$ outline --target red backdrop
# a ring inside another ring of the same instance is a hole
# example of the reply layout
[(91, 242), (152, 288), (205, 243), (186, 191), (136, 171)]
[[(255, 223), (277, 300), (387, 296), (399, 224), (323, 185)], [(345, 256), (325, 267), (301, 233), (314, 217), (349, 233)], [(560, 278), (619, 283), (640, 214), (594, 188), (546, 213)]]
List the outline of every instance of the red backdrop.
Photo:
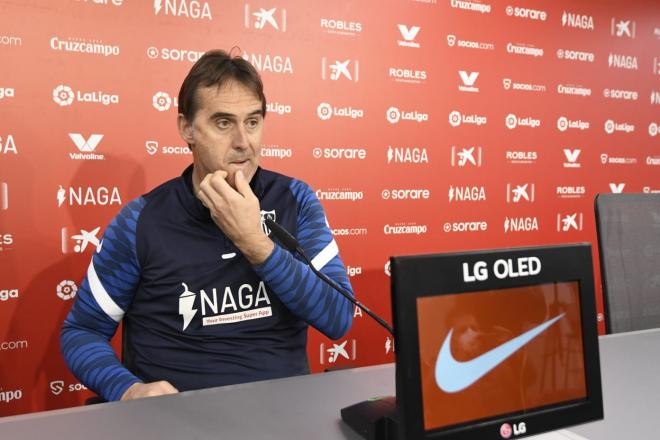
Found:
[[(84, 231), (98, 237), (120, 206), (179, 173), (192, 160), (176, 130), (176, 96), (183, 77), (200, 54), (211, 48), (236, 49), (261, 70), (269, 100), (263, 166), (308, 181), (322, 201), (357, 293), (376, 312), (390, 320), (389, 281), (385, 268), (389, 255), (585, 241), (596, 243), (593, 197), (601, 191), (647, 192), (660, 190), (660, 114), (660, 7), (656, 0), (562, 1), (427, 0), (307, 2), (276, 0), (232, 1), (18, 0), (1, 2), (0, 24), (0, 416), (77, 405), (89, 394), (68, 371), (59, 353), (59, 328), (87, 266), (94, 244), (83, 250), (75, 237)], [(394, 359), (386, 333), (369, 319), (358, 315), (347, 338), (333, 342), (311, 331), (309, 354), (313, 370), (389, 362)], [(602, 304), (599, 286), (597, 298), (602, 333)]]

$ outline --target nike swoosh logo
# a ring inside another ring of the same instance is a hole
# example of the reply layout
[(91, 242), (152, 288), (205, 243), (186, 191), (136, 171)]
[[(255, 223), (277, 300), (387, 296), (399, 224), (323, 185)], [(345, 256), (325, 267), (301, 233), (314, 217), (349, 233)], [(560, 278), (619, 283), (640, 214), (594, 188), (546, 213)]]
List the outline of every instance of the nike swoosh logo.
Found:
[(459, 392), (472, 385), (482, 377), (496, 367), (521, 348), (564, 316), (564, 312), (555, 317), (493, 349), (469, 361), (464, 362), (456, 361), (451, 352), (450, 343), (453, 332), (453, 328), (448, 333), (439, 352), (435, 367), (435, 380), (440, 389), (448, 393), (454, 393)]

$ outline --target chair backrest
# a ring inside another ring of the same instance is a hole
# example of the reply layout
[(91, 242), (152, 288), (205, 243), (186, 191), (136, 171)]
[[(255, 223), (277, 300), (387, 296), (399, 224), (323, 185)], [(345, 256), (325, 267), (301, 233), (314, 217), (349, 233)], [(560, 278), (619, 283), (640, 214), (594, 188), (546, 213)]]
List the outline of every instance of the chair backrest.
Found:
[(650, 194), (599, 194), (596, 198), (595, 205), (601, 270), (606, 316), (607, 333), (615, 333), (660, 327), (660, 194)]

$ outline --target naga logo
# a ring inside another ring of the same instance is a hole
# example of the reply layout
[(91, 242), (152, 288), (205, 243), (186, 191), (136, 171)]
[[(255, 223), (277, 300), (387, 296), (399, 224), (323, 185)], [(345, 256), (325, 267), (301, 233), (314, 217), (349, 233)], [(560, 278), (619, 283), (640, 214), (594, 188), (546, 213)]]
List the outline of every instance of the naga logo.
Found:
[(487, 118), (488, 117), (474, 114), (470, 115), (466, 115), (462, 114), (458, 111), (454, 110), (455, 111), (450, 112), (448, 120), (451, 126), (456, 127), (460, 126), (462, 124), (473, 124), (479, 126), (487, 124)]
[[(61, 228), (61, 249), (63, 254), (69, 254), (72, 250), (75, 253), (83, 253), (87, 248), (89, 244), (93, 245), (95, 251), (100, 251), (101, 247), (101, 243), (97, 236), (101, 228), (100, 226), (90, 231), (81, 228), (79, 233), (74, 235), (70, 235), (68, 226)], [(73, 239), (74, 245), (73, 250), (70, 247), (70, 243)]]
[(6, 88), (0, 87), (0, 100), (1, 100), (5, 98), (14, 98), (15, 96), (15, 89), (13, 88)]
[(456, 146), (451, 146), (451, 166), (465, 167), (469, 165), (480, 167), (482, 166), (482, 147), (477, 147), (473, 146), (468, 148), (461, 148), (459, 152)]
[(167, 61), (182, 61), (194, 63), (206, 52), (185, 49), (159, 48), (152, 46), (147, 49), (147, 56), (151, 59), (161, 59)]
[(475, 2), (467, 0), (451, 0), (449, 5), (453, 8), (465, 10), (474, 12), (478, 12), (482, 14), (487, 14), (491, 13), (492, 8), (490, 4), (487, 4), (479, 2)]
[(513, 185), (507, 182), (507, 195), (506, 199), (507, 203), (520, 203), (521, 201), (534, 202), (535, 200), (535, 183), (527, 183), (520, 185)]
[[(324, 80), (328, 79), (335, 81), (344, 78), (350, 81), (359, 82), (359, 60), (348, 60), (340, 61), (338, 60), (329, 65), (326, 57), (322, 57), (321, 62), (322, 66), (321, 77)], [(328, 69), (330, 73), (328, 76)]]
[(538, 48), (530, 44), (519, 44), (507, 43), (506, 48), (507, 52), (510, 53), (520, 55), (536, 57), (541, 57), (544, 55), (544, 51), (542, 48)]
[(617, 194), (622, 193), (624, 189), (626, 184), (624, 183), (609, 183), (609, 186), (612, 193)]
[(360, 109), (355, 109), (351, 107), (335, 107), (327, 103), (323, 102), (318, 105), (317, 109), (317, 113), (318, 117), (322, 120), (328, 120), (334, 116), (337, 117), (344, 117), (354, 119), (356, 119), (364, 117), (364, 110)]
[(313, 149), (313, 157), (317, 159), (323, 158), (326, 159), (353, 159), (364, 160), (367, 155), (367, 150), (363, 148), (317, 148), (319, 147)]
[(68, 280), (63, 280), (57, 285), (56, 290), (56, 295), (61, 299), (66, 301), (72, 299), (76, 296), (78, 291), (78, 287), (74, 281)]
[(19, 289), (0, 289), (0, 302), (5, 302), (11, 299), (18, 299), (19, 297)]
[(611, 35), (622, 38), (636, 39), (636, 22), (631, 20), (616, 19), (615, 17), (611, 17)]
[(505, 123), (506, 127), (510, 129), (514, 129), (518, 127), (518, 126), (523, 127), (537, 128), (541, 125), (541, 121), (528, 116), (523, 118), (515, 115), (516, 114), (508, 114), (505, 119)]
[(452, 47), (456, 46), (462, 48), (467, 48), (481, 50), (495, 50), (495, 46), (493, 43), (468, 40), (461, 39), (457, 38), (457, 36), (452, 34), (448, 34), (446, 38), (448, 46)]
[(559, 84), (557, 87), (557, 93), (560, 94), (569, 95), (580, 96), (584, 97), (591, 96), (592, 90), (588, 88), (578, 85), (569, 85)]
[(503, 78), (502, 82), (504, 90), (516, 90), (534, 92), (546, 92), (546, 86), (541, 84), (523, 83), (519, 82), (515, 82), (509, 78)]
[(153, 5), (155, 15), (159, 15), (162, 11), (164, 15), (169, 15), (177, 17), (184, 17), (194, 19), (205, 19), (212, 20), (211, 11), (208, 2), (204, 1), (202, 2), (195, 0), (154, 0)]
[(412, 222), (406, 223), (396, 223), (393, 225), (385, 224), (382, 232), (386, 235), (418, 235), (425, 234), (429, 231), (427, 225), (420, 225), (416, 223)]
[(290, 114), (292, 111), (292, 106), (287, 104), (283, 104), (276, 102), (268, 102), (266, 106), (266, 111), (269, 113), (273, 113), (281, 116), (286, 114)]
[(580, 168), (581, 164), (578, 161), (581, 151), (580, 149), (564, 149), (563, 151), (567, 161), (562, 165), (566, 168)]
[(660, 125), (654, 122), (650, 123), (648, 128), (648, 132), (651, 137), (655, 137), (658, 133), (660, 130)]
[(348, 360), (355, 360), (357, 352), (357, 344), (355, 339), (351, 339), (338, 343), (332, 343), (332, 347), (326, 349), (325, 343), (320, 343), (320, 364), (322, 365), (326, 363), (334, 364), (341, 358)]
[(389, 78), (397, 82), (420, 84), (424, 82), (427, 78), (427, 72), (423, 70), (417, 70), (404, 68), (390, 67), (388, 70), (388, 74)]
[(57, 193), (58, 208), (67, 202), (68, 206), (85, 206), (89, 205), (100, 206), (112, 205), (114, 204), (121, 205), (122, 201), (117, 186), (109, 187), (102, 186), (95, 188), (90, 186), (86, 187), (69, 187), (67, 191), (60, 184)]
[(251, 53), (244, 52), (242, 56), (245, 60), (249, 62), (260, 72), (266, 72), (282, 74), (293, 74), (293, 69), (291, 57), (287, 56)]
[(428, 200), (430, 197), (430, 190), (426, 189), (384, 189), (381, 193), (381, 197), (385, 200), (391, 199), (392, 200), (409, 200), (407, 199), (418, 200), (423, 199)]
[(173, 100), (167, 92), (158, 91), (153, 95), (152, 100), (152, 106), (160, 112), (164, 112), (169, 110), (173, 106), (178, 108), (178, 97), (175, 96)]
[(9, 134), (4, 139), (0, 135), (0, 154), (7, 154), (12, 153), (16, 155), (18, 154), (17, 148), (14, 140), (13, 135)]
[(618, 123), (612, 120), (607, 120), (604, 124), (604, 129), (607, 134), (612, 134), (615, 132), (620, 132), (631, 133), (635, 131), (635, 126), (631, 124), (625, 123)]
[(488, 230), (488, 225), (486, 221), (465, 221), (461, 222), (445, 222), (443, 226), (443, 230), (445, 233), (454, 232), (484, 232)]
[(331, 188), (327, 190), (322, 190), (320, 189), (316, 191), (316, 195), (319, 200), (328, 200), (349, 201), (353, 202), (364, 198), (364, 193), (361, 191), (353, 191), (349, 188)]
[[(287, 12), (285, 8), (273, 8), (268, 9), (260, 8), (255, 12), (250, 12), (250, 5), (246, 2), (244, 9), (244, 22), (245, 28), (253, 28), (261, 31), (267, 27), (277, 31), (286, 32), (287, 16)], [(254, 20), (251, 26), (251, 21), (252, 17)]]
[(532, 164), (536, 162), (538, 158), (538, 153), (535, 151), (505, 151), (505, 157), (508, 162), (512, 164)]
[(485, 201), (486, 199), (485, 188), (482, 186), (456, 186), (450, 185), (448, 192), (448, 200), (451, 204), (453, 202), (472, 201)]
[(580, 51), (569, 49), (557, 49), (556, 54), (558, 59), (563, 59), (567, 60), (576, 61), (588, 62), (593, 63), (595, 60), (595, 54), (591, 52)]
[(560, 116), (557, 121), (557, 129), (563, 133), (569, 129), (578, 129), (582, 131), (589, 129), (590, 123), (586, 121), (578, 120), (571, 120), (564, 116)]
[(396, 147), (388, 146), (387, 155), (387, 163), (401, 163), (416, 164), (429, 163), (427, 148), (409, 147)]
[(261, 210), (260, 212), (260, 216), (261, 226), (263, 231), (265, 235), (269, 236), (271, 232), (271, 231), (266, 224), (266, 220), (269, 219), (274, 222), (276, 222), (276, 214), (275, 210), (265, 211), (267, 210)]
[(413, 111), (401, 111), (396, 107), (389, 107), (386, 113), (386, 118), (391, 124), (395, 124), (402, 120), (405, 121), (415, 121), (419, 123), (425, 122), (429, 120), (429, 115), (425, 113), (421, 113), (415, 110)]
[[(219, 305), (218, 298), (218, 289), (213, 287), (208, 294), (203, 288), (199, 292), (199, 302), (197, 306), (201, 308), (202, 326), (221, 325), (264, 318), (272, 316), (271, 302), (264, 282), (260, 281), (256, 287), (249, 284), (243, 284), (233, 289), (231, 286), (226, 286), (220, 295), (222, 300)], [(200, 309), (195, 307), (195, 301), (198, 295), (197, 293), (189, 290), (188, 284), (181, 282), (183, 291), (179, 296), (178, 313), (182, 318), (182, 331), (186, 330)]]
[(157, 154), (160, 149), (161, 154), (172, 155), (188, 155), (193, 154), (188, 146), (166, 146), (160, 147), (158, 141), (145, 141), (145, 147), (148, 154), (153, 155)]
[(562, 15), (562, 27), (568, 27), (580, 29), (585, 30), (594, 30), (594, 21), (593, 16), (589, 15), (580, 14), (564, 11)]
[(112, 104), (119, 104), (119, 96), (115, 94), (109, 94), (102, 91), (85, 92), (79, 91), (74, 91), (71, 87), (61, 84), (53, 89), (52, 100), (60, 106), (70, 106), (75, 101), (86, 103), (102, 104), (106, 106)]
[(479, 75), (479, 72), (471, 72), (469, 73), (465, 71), (461, 70), (458, 72), (460, 77), (463, 84), (458, 86), (458, 90), (465, 92), (479, 92), (479, 88), (475, 86), (476, 81)]
[(280, 159), (291, 158), (293, 154), (293, 150), (290, 148), (282, 147), (278, 145), (272, 144), (267, 145), (262, 145), (260, 153), (261, 157), (268, 157)]
[(538, 220), (536, 217), (505, 217), (504, 226), (504, 233), (539, 231)]
[(349, 36), (356, 36), (361, 32), (363, 27), (361, 22), (352, 22), (336, 19), (320, 18), (320, 27), (328, 32), (328, 33), (333, 34)]
[(407, 25), (397, 24), (398, 28), (403, 40), (398, 40), (397, 43), (400, 46), (405, 47), (416, 48), (420, 48), (420, 44), (415, 41), (417, 35), (421, 28), (418, 26), (414, 26), (408, 27)]
[(507, 6), (505, 9), (506, 15), (514, 17), (540, 21), (547, 21), (547, 13), (546, 11), (527, 8)]
[(556, 195), (560, 198), (583, 198), (586, 194), (586, 188), (583, 186), (556, 186)]
[(568, 232), (572, 230), (579, 231), (583, 230), (583, 213), (573, 213), (564, 215), (560, 214), (557, 214), (557, 232)]
[(611, 67), (628, 70), (638, 70), (638, 62), (636, 56), (617, 54), (610, 52), (608, 58), (608, 67)]
[(631, 100), (636, 101), (638, 98), (638, 92), (636, 91), (624, 90), (604, 88), (603, 91), (603, 96), (606, 98), (612, 99), (627, 100)]
[(50, 40), (50, 48), (53, 50), (86, 54), (94, 54), (106, 56), (118, 56), (120, 53), (120, 47), (116, 45), (103, 44), (100, 40), (93, 40), (89, 41), (83, 38), (77, 38), (69, 37), (65, 41), (54, 35)]

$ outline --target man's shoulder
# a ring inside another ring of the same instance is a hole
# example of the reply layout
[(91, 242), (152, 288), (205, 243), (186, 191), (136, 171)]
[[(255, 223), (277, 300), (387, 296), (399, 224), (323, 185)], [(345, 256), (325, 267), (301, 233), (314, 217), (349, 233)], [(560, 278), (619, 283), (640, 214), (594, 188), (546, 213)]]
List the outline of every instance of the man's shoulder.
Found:
[(284, 187), (290, 192), (295, 194), (301, 191), (311, 191), (310, 186), (305, 182), (297, 178), (273, 171), (268, 169), (260, 168), (259, 175), (260, 184), (265, 188)]

